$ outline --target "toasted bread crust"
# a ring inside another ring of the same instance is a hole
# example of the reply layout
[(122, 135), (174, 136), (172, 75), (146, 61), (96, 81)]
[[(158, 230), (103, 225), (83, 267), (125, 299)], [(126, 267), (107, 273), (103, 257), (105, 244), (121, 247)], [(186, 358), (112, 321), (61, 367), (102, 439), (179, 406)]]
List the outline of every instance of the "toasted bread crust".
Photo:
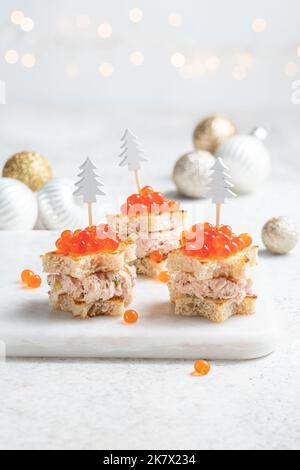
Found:
[(159, 275), (161, 272), (166, 270), (167, 266), (167, 260), (165, 260), (159, 263), (153, 261), (148, 257), (144, 257), (146, 258), (141, 258), (137, 259), (134, 263), (137, 269), (137, 273), (140, 275), (144, 275), (150, 278), (157, 279)]
[(93, 255), (89, 255), (78, 257), (65, 256), (56, 252), (48, 253), (41, 257), (43, 266), (44, 272), (52, 274), (62, 274), (71, 276), (78, 279), (88, 276), (97, 272), (118, 272), (124, 269), (127, 264), (132, 264), (136, 258), (136, 244), (132, 241), (127, 241), (122, 243), (119, 250), (114, 253), (101, 253)]
[(257, 296), (247, 296), (241, 304), (233, 300), (215, 300), (206, 298), (204, 299), (193, 297), (184, 296), (173, 300), (175, 304), (175, 315), (185, 316), (189, 316), (193, 317), (197, 316), (205, 318), (214, 323), (222, 323), (231, 317), (237, 315), (250, 316), (256, 314), (256, 304)]
[(181, 272), (185, 272), (194, 274), (198, 280), (204, 280), (222, 276), (235, 279), (247, 278), (247, 268), (255, 266), (257, 263), (257, 258), (258, 246), (252, 246), (235, 255), (221, 261), (215, 260), (203, 260), (199, 258), (185, 255), (182, 249), (177, 250), (169, 254), (168, 259), (168, 269), (170, 273)]
[(187, 212), (183, 210), (178, 211), (156, 214), (151, 214), (135, 216), (131, 217), (126, 215), (107, 215), (107, 221), (109, 225), (119, 232), (120, 236), (124, 239), (133, 234), (145, 233), (145, 234), (176, 229), (180, 228), (185, 226), (187, 216)]
[(125, 299), (116, 297), (107, 301), (99, 301), (92, 304), (87, 304), (83, 302), (76, 302), (68, 295), (65, 294), (58, 297), (50, 295), (50, 306), (52, 310), (70, 313), (75, 317), (83, 319), (87, 319), (92, 318), (98, 316), (120, 316), (124, 313), (124, 308), (128, 306), (132, 301), (131, 295)]

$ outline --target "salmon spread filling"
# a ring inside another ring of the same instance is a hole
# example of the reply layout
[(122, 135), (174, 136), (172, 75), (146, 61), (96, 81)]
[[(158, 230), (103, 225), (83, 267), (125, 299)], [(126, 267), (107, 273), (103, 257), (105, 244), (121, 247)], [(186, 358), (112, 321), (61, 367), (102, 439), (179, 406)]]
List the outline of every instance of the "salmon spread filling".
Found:
[(88, 304), (97, 302), (98, 301), (106, 301), (111, 299), (114, 297), (121, 297), (126, 298), (131, 292), (136, 283), (136, 267), (128, 266), (126, 270), (115, 273), (96, 273), (87, 277), (83, 278), (79, 280), (67, 275), (48, 275), (48, 283), (51, 289), (50, 295), (57, 297), (64, 294), (68, 295), (75, 301), (81, 301)]
[(226, 300), (231, 299), (235, 300), (239, 303), (243, 302), (243, 301), (247, 295), (252, 295), (252, 280), (248, 279), (243, 279), (237, 281), (223, 277), (204, 280), (199, 281), (196, 277), (188, 273), (177, 273), (172, 276), (172, 284), (176, 295), (181, 295), (194, 296), (200, 298), (222, 299)]
[(178, 249), (180, 246), (180, 238), (181, 236), (180, 231), (173, 230), (163, 232), (150, 234), (145, 236), (141, 235), (135, 240), (137, 247), (137, 258), (144, 258), (148, 256), (153, 252), (158, 251), (165, 255), (166, 255), (172, 251)]

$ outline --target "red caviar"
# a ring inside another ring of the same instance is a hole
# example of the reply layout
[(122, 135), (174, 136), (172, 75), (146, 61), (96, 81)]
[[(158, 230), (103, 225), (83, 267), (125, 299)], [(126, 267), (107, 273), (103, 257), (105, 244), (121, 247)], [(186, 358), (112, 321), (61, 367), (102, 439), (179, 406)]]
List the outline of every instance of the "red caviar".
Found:
[(25, 269), (21, 274), (21, 279), (23, 284), (28, 285), (30, 281), (30, 279), (34, 276), (34, 272), (28, 269)]
[(250, 235), (246, 234), (236, 235), (229, 226), (225, 226), (215, 227), (208, 223), (202, 224), (194, 225), (189, 232), (182, 232), (182, 244), (184, 252), (187, 256), (192, 256), (207, 259), (225, 259), (243, 250), (251, 245), (253, 240)]
[(35, 275), (31, 277), (28, 283), (28, 287), (34, 289), (36, 289), (40, 287), (42, 283), (41, 277), (39, 275)]
[(149, 256), (152, 261), (156, 263), (161, 263), (165, 258), (164, 254), (162, 252), (158, 251), (151, 252)]
[(125, 323), (132, 324), (137, 322), (138, 318), (138, 313), (134, 310), (127, 310), (126, 312), (125, 310), (124, 316), (123, 318)]
[(75, 232), (67, 231), (63, 232), (60, 237), (56, 242), (57, 252), (64, 255), (78, 256), (89, 255), (104, 252), (114, 252), (119, 248), (121, 240), (117, 232), (107, 225), (103, 224), (103, 225), (88, 227), (83, 230), (76, 230)]
[(169, 283), (171, 278), (169, 272), (167, 271), (162, 271), (158, 276), (158, 280), (162, 283)]
[(134, 194), (128, 197), (126, 203), (122, 205), (121, 210), (123, 215), (135, 216), (149, 214), (151, 213), (154, 214), (166, 212), (173, 212), (179, 210), (180, 205), (178, 202), (170, 200), (163, 195), (162, 193), (154, 191), (154, 190), (151, 186), (147, 186), (142, 188), (139, 194)]
[(194, 367), (195, 371), (192, 374), (192, 375), (197, 376), (205, 376), (209, 374), (211, 367), (208, 361), (202, 360), (197, 360), (196, 362), (195, 360)]
[(40, 276), (35, 274), (33, 271), (26, 269), (21, 274), (21, 279), (23, 284), (29, 288), (35, 289), (40, 287), (42, 283), (41, 277)]

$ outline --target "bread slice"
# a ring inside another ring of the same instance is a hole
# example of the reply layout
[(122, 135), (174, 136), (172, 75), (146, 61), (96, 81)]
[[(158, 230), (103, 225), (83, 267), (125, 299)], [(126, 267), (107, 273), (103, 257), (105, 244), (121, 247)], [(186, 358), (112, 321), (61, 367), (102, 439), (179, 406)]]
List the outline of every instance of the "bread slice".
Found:
[(50, 295), (50, 306), (52, 310), (65, 312), (72, 313), (73, 317), (77, 317), (82, 319), (86, 319), (98, 316), (120, 316), (124, 313), (124, 308), (128, 306), (132, 301), (132, 297), (131, 295), (126, 298), (115, 297), (109, 300), (105, 301), (98, 301), (92, 304), (87, 304), (83, 302), (74, 301), (69, 295), (65, 294), (58, 296), (54, 296)]
[(136, 257), (136, 244), (130, 240), (125, 242), (121, 243), (119, 250), (113, 253), (101, 253), (90, 255), (75, 257), (67, 256), (54, 252), (48, 253), (42, 256), (42, 260), (44, 272), (52, 274), (64, 274), (79, 279), (93, 274), (97, 272), (118, 272), (125, 269), (125, 266), (135, 261)]
[(162, 271), (166, 271), (167, 267), (167, 260), (165, 260), (159, 263), (153, 261), (148, 257), (144, 257), (146, 258), (138, 258), (134, 263), (137, 269), (137, 274), (142, 275), (144, 275), (150, 278), (157, 279), (159, 275)]
[(107, 215), (107, 221), (109, 225), (117, 231), (123, 239), (133, 234), (145, 233), (145, 234), (163, 231), (167, 231), (180, 228), (184, 228), (187, 217), (187, 212), (183, 210), (154, 214), (149, 214), (136, 216), (116, 215)]
[(170, 253), (168, 257), (168, 269), (170, 273), (181, 272), (191, 273), (195, 275), (199, 281), (219, 277), (225, 277), (239, 279), (247, 277), (247, 268), (255, 266), (257, 263), (258, 246), (252, 246), (224, 260), (205, 260), (195, 257), (185, 255), (182, 249), (180, 249)]
[(257, 296), (247, 296), (241, 304), (233, 300), (217, 300), (206, 298), (202, 299), (195, 297), (184, 296), (173, 300), (175, 304), (175, 315), (194, 317), (197, 316), (205, 318), (214, 323), (222, 323), (231, 317), (237, 315), (250, 316), (256, 314), (256, 304)]

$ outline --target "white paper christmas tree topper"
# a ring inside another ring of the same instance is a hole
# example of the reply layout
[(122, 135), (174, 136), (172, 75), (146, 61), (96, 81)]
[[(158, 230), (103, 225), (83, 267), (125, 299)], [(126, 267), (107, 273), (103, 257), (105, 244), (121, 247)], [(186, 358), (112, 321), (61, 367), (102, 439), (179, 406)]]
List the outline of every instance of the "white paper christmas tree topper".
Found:
[(83, 201), (88, 204), (88, 208), (89, 226), (93, 226), (93, 220), (92, 205), (97, 202), (97, 196), (104, 196), (107, 194), (99, 188), (105, 185), (100, 181), (99, 182), (99, 177), (96, 172), (97, 168), (91, 161), (89, 156), (84, 163), (80, 168), (80, 172), (78, 176), (80, 179), (75, 185), (78, 189), (74, 192), (74, 196), (83, 197)]
[(225, 165), (221, 158), (217, 158), (214, 166), (212, 169), (212, 177), (210, 185), (210, 189), (207, 196), (211, 198), (213, 203), (216, 205), (216, 227), (220, 226), (221, 218), (221, 206), (225, 203), (228, 198), (236, 197), (236, 194), (232, 190), (234, 187), (230, 180), (231, 178), (230, 174), (228, 173), (229, 169)]
[(122, 160), (119, 166), (122, 167), (127, 166), (130, 171), (134, 172), (138, 191), (139, 193), (142, 187), (141, 182), (140, 172), (141, 168), (141, 163), (148, 161), (142, 148), (137, 138), (130, 129), (126, 129), (124, 134), (121, 139), (122, 143), (121, 147), (122, 151), (119, 157), (122, 159)]

